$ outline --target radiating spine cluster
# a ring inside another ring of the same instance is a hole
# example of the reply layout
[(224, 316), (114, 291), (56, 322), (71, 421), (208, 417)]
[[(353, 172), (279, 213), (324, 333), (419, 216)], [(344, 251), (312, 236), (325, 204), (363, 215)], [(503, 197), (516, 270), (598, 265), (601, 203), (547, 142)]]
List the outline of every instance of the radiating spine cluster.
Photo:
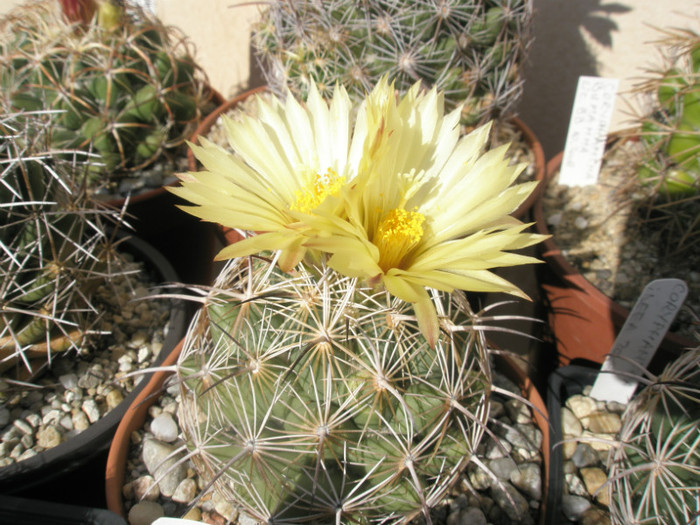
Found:
[(319, 520), (323, 522), (397, 522), (427, 511), (437, 504), (462, 471), (480, 441), (487, 420), (491, 375), (484, 339), (462, 293), (433, 296), (442, 320), (439, 342), (432, 349), (419, 331), (409, 304), (325, 268), (300, 264), (291, 275), (281, 273), (274, 260), (258, 257), (232, 259), (223, 270), (188, 333), (178, 366), (182, 395), (179, 418), (193, 459), (206, 479), (230, 501), (240, 503), (251, 516), (269, 524)]
[(50, 151), (50, 129), (42, 115), (6, 115), (0, 122), (0, 351), (0, 371), (12, 366), (32, 370), (34, 358), (41, 363), (51, 359), (53, 353), (78, 347), (99, 313), (91, 302), (91, 292), (115, 270), (107, 265), (103, 252), (107, 244), (105, 228), (108, 223), (115, 225), (114, 212), (100, 209), (86, 193), (85, 178), (87, 168), (84, 155), (74, 152), (71, 159)]
[(695, 523), (700, 515), (700, 429), (700, 348), (685, 351), (680, 358), (669, 364), (660, 376), (643, 388), (623, 414), (618, 446), (610, 454), (608, 462), (610, 485), (611, 517), (614, 523), (622, 525), (649, 524), (678, 524)]
[(325, 94), (330, 93), (337, 82), (344, 85), (356, 99), (362, 99), (386, 73), (396, 82), (397, 89), (404, 92), (417, 81), (444, 91), (448, 109), (464, 103), (463, 123), (473, 125), (497, 117), (514, 109), (522, 92), (522, 63), (530, 42), (531, 0), (421, 0), (417, 1), (371, 0), (356, 2), (341, 0), (302, 0), (293, 2), (279, 0), (271, 2), (254, 32), (253, 41), (268, 84), (281, 95), (288, 86), (296, 96), (306, 97), (312, 78)]

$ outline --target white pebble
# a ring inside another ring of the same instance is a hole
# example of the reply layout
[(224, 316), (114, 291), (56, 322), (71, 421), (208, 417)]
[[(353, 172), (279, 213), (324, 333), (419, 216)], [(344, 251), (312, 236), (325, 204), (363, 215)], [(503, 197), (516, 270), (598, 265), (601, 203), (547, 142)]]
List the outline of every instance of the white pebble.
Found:
[(150, 427), (150, 429), (156, 439), (169, 443), (173, 442), (177, 439), (179, 432), (178, 426), (171, 414), (163, 412), (152, 420)]

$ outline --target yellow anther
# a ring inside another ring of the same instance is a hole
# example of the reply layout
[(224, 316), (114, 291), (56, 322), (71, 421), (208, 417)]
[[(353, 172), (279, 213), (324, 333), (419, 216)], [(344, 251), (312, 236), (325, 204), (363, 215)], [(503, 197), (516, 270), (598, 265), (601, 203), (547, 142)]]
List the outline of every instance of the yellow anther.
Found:
[(345, 178), (339, 176), (332, 168), (328, 168), (325, 173), (317, 173), (305, 188), (295, 192), (296, 200), (290, 209), (304, 213), (310, 213), (317, 207), (330, 195), (336, 195), (345, 183)]
[(391, 268), (399, 267), (404, 257), (421, 239), (423, 235), (423, 224), (426, 217), (417, 211), (408, 211), (404, 209), (398, 208), (390, 211), (381, 221), (378, 228), (375, 242), (380, 252), (379, 266), (385, 271)]

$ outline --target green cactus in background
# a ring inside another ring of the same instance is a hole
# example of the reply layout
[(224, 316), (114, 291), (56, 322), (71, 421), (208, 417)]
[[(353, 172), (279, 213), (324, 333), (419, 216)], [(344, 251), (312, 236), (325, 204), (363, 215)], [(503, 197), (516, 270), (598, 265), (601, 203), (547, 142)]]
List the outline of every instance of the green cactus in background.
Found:
[(224, 268), (191, 326), (177, 367), (181, 388), (180, 422), (197, 469), (227, 499), (241, 504), (251, 516), (268, 524), (316, 521), (320, 523), (389, 523), (423, 514), (438, 503), (463, 470), (480, 441), (488, 418), (491, 374), (483, 333), (477, 328), (478, 318), (470, 311), (464, 295), (434, 293), (434, 302), (443, 320), (438, 344), (431, 348), (419, 331), (410, 304), (325, 268), (300, 264), (291, 275), (280, 272), (274, 259), (249, 257), (231, 260)]
[(521, 64), (530, 41), (531, 0), (422, 0), (416, 1), (374, 0), (351, 2), (344, 0), (303, 0), (292, 2), (279, 0), (271, 3), (254, 30), (253, 43), (268, 85), (280, 95), (287, 86), (297, 97), (306, 97), (312, 78), (324, 94), (328, 94), (337, 82), (344, 85), (356, 99), (361, 99), (386, 74), (395, 80), (396, 88), (403, 92), (419, 80), (429, 87), (435, 86), (444, 92), (448, 109), (463, 103), (463, 124), (475, 125), (511, 112), (519, 100), (522, 90)]
[(69, 20), (69, 12), (64, 16), (57, 1), (39, 0), (19, 6), (0, 20), (0, 100), (5, 112), (51, 109), (50, 117), (55, 128), (51, 134), (53, 148), (85, 149), (98, 157), (91, 162), (94, 184), (146, 166), (157, 160), (181, 154), (185, 143), (202, 117), (212, 106), (211, 93), (207, 91), (204, 74), (195, 61), (188, 41), (177, 29), (164, 25), (155, 17), (135, 8), (128, 8), (120, 24), (113, 28), (100, 24), (101, 17), (95, 16), (87, 22)]
[(618, 446), (612, 450), (608, 462), (610, 485), (611, 517), (614, 524), (694, 524), (700, 515), (700, 386), (700, 347), (686, 352), (674, 362), (670, 363), (660, 376), (645, 386), (635, 397), (623, 415)]
[(651, 114), (642, 118), (642, 136), (648, 148), (640, 162), (640, 176), (646, 182), (661, 186), (662, 193), (674, 197), (687, 197), (700, 193), (700, 34), (687, 30), (670, 32), (662, 43), (668, 55), (666, 67), (643, 85), (641, 89), (654, 97)]
[(0, 310), (0, 371), (14, 366), (32, 371), (36, 362), (43, 363), (52, 358), (53, 353), (79, 347), (100, 313), (91, 302), (91, 293), (100, 283), (119, 272), (105, 260), (109, 243), (104, 230), (107, 224), (116, 225), (115, 212), (99, 208), (87, 195), (84, 181), (86, 170), (85, 155), (76, 152), (72, 159), (62, 159), (49, 149), (51, 128), (42, 115), (6, 115), (0, 122), (0, 295), (2, 303)]

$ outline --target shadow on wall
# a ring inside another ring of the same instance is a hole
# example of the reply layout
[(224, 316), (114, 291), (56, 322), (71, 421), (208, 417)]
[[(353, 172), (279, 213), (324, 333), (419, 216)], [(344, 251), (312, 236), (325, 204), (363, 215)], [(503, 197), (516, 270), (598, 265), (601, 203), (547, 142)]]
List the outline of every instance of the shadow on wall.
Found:
[(619, 28), (610, 16), (629, 12), (633, 8), (621, 3), (602, 0), (534, 0), (534, 38), (524, 70), (525, 86), (518, 114), (534, 131), (542, 143), (546, 158), (550, 158), (563, 149), (577, 83), (579, 76), (596, 76), (598, 69), (597, 61), (584, 37), (584, 31), (592, 40), (605, 47), (612, 47), (612, 35)]

